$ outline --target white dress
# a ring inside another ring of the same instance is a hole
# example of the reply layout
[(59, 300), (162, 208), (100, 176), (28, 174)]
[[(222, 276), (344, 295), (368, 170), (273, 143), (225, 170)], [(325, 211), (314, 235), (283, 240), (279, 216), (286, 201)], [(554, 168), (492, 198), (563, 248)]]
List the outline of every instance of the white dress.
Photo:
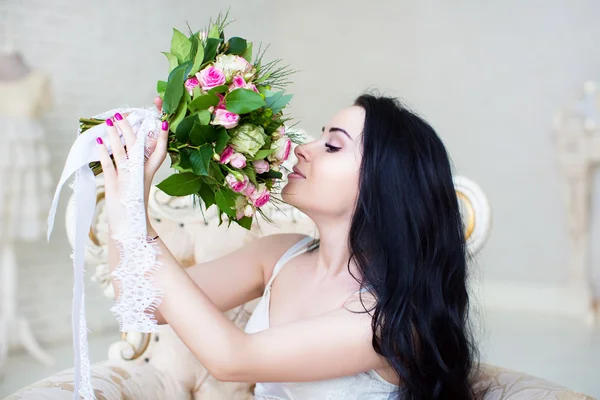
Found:
[[(368, 400), (394, 400), (398, 399), (397, 395), (398, 387), (382, 378), (376, 371), (372, 370), (355, 375), (326, 380), (311, 382), (294, 382), (256, 383), (255, 398), (259, 400)], [(276, 276), (285, 264), (293, 258), (307, 251), (314, 238), (308, 237), (303, 239), (287, 251), (280, 259), (274, 268), (273, 275), (266, 286), (265, 290), (245, 328), (246, 333), (252, 334), (269, 328), (269, 309), (271, 286)]]
[(51, 103), (50, 81), (47, 75), (37, 71), (32, 71), (23, 77), (15, 80), (5, 81), (0, 80), (0, 242), (14, 242), (20, 240), (37, 240), (45, 233), (47, 215), (50, 203), (53, 183), (49, 172), (50, 154), (44, 142), (44, 130), (38, 119), (41, 112), (48, 109)]

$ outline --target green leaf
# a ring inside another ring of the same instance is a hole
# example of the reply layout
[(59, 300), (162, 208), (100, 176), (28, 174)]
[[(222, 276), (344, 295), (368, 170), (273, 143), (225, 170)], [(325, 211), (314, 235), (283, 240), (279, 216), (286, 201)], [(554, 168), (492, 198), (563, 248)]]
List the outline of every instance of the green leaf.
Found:
[(208, 125), (210, 123), (212, 114), (207, 110), (200, 110), (200, 111), (196, 113), (200, 122), (200, 124), (204, 125)]
[(204, 59), (204, 48), (201, 42), (197, 39), (198, 41), (196, 53), (195, 52), (194, 59), (192, 68), (190, 71), (190, 75), (195, 74), (199, 71), (200, 67), (201, 66)]
[(170, 72), (178, 66), (178, 61), (176, 56), (170, 53), (166, 52), (162, 52), (162, 54), (164, 54), (169, 62), (169, 72)]
[[(176, 132), (176, 130), (179, 124), (183, 119), (184, 118), (187, 111), (186, 101), (182, 98), (175, 113), (171, 118), (169, 124), (169, 130), (173, 132)], [(164, 101), (163, 103), (163, 111), (164, 109)]]
[(221, 184), (225, 183), (225, 176), (221, 170), (220, 165), (219, 167), (220, 164), (216, 162), (211, 162), (209, 165), (209, 176), (210, 176), (214, 179), (216, 183)]
[(248, 230), (250, 230), (252, 225), (253, 219), (253, 218), (244, 216), (239, 220), (235, 219), (234, 221), (239, 225), (244, 228)]
[(197, 99), (196, 98), (203, 95), (200, 86), (196, 86), (193, 90), (193, 99)]
[(201, 187), (198, 192), (204, 203), (207, 210), (210, 207), (215, 204), (215, 194), (209, 184), (204, 183)]
[(227, 92), (229, 88), (229, 86), (227, 85), (220, 85), (222, 86), (217, 86), (209, 90), (208, 93), (213, 94), (222, 94)]
[(215, 193), (215, 200), (217, 205), (221, 211), (225, 213), (231, 218), (235, 218), (236, 214), (235, 207), (235, 201), (229, 192), (225, 190), (220, 190)]
[(184, 196), (193, 194), (199, 192), (202, 182), (200, 177), (191, 172), (186, 172), (172, 175), (161, 182), (156, 187), (168, 195), (173, 196)]
[(175, 131), (176, 138), (179, 142), (183, 143), (187, 143), (190, 139), (190, 133), (195, 125), (198, 121), (197, 115), (191, 115), (184, 118), (178, 125)]
[(199, 36), (199, 32), (194, 33), (196, 34), (191, 34), (188, 38), (191, 44), (190, 55), (192, 59), (197, 52), (199, 42), (200, 44)]
[(271, 136), (267, 136), (265, 139), (265, 143), (262, 148), (263, 149), (267, 150), (271, 149), (272, 139), (272, 137)]
[(248, 42), (247, 45), (246, 49), (243, 54), (242, 57), (247, 60), (250, 64), (252, 61), (252, 42)]
[(273, 73), (269, 72), (267, 73), (266, 73), (261, 77), (254, 82), (257, 84), (262, 83), (268, 79), (271, 75)]
[(172, 165), (172, 167), (180, 172), (192, 172), (192, 170), (187, 149), (183, 148), (184, 149), (181, 149), (179, 153), (177, 162)]
[(282, 120), (280, 120), (274, 119), (276, 120), (272, 120), (265, 126), (263, 125), (265, 133), (265, 134), (270, 135), (272, 135), (279, 128), (283, 125), (283, 124)]
[[(185, 70), (184, 79), (184, 83), (185, 81), (189, 75), (193, 64), (193, 63), (191, 60), (186, 62), (180, 65), (185, 66), (186, 66)], [(188, 92), (186, 91), (185, 91), (186, 93)]]
[(190, 40), (184, 34), (177, 30), (178, 29), (173, 28), (173, 34), (170, 51), (177, 59), (181, 63), (187, 61), (190, 55), (192, 44)]
[(193, 145), (197, 146), (205, 144), (209, 142), (213, 142), (216, 137), (216, 131), (214, 127), (210, 125), (201, 125), (198, 120), (194, 125), (189, 135), (189, 139)]
[(219, 154), (225, 149), (230, 138), (228, 134), (227, 133), (226, 129), (221, 127), (217, 131), (217, 138), (215, 147), (215, 151), (218, 155)]
[(212, 24), (209, 30), (208, 34), (208, 38), (218, 38), (220, 37), (220, 33), (217, 25), (216, 24)]
[(204, 49), (204, 55), (202, 64), (213, 61), (217, 53), (219, 45), (220, 45), (221, 41), (221, 39), (209, 37), (207, 40), (206, 45)]
[(273, 92), (266, 87), (267, 86), (257, 86), (258, 91), (266, 97), (264, 98), (266, 98), (272, 95)]
[(284, 108), (289, 102), (293, 96), (292, 94), (286, 94), (282, 91), (273, 94), (265, 99), (267, 107), (272, 109), (274, 115), (276, 114)]
[(213, 154), (212, 145), (202, 145), (198, 150), (194, 151), (190, 154), (190, 161), (192, 169), (196, 175), (205, 176), (209, 176), (209, 164)]
[(247, 42), (245, 39), (238, 37), (231, 37), (228, 42), (229, 46), (227, 52), (226, 50), (226, 54), (230, 54), (242, 56), (246, 50), (247, 46)]
[(226, 107), (228, 111), (238, 114), (245, 114), (265, 106), (265, 102), (259, 94), (251, 90), (245, 89), (236, 89), (228, 94), (226, 98)]
[(261, 160), (265, 158), (277, 150), (278, 149), (266, 149), (264, 150), (259, 150), (255, 155), (253, 158), (253, 160)]
[(163, 101), (163, 110), (166, 114), (170, 114), (174, 113), (183, 95), (184, 89), (185, 74), (185, 70), (187, 66), (185, 64), (177, 67), (170, 73), (167, 86), (165, 93)]
[(254, 168), (250, 165), (243, 169), (244, 173), (248, 176), (250, 182), (256, 187), (258, 187), (258, 183), (256, 178), (256, 174)]
[(273, 171), (271, 170), (257, 176), (258, 178), (267, 179), (281, 179), (283, 175), (282, 174), (282, 173), (278, 171)]
[(157, 92), (162, 93), (160, 92), (165, 92), (167, 87), (167, 82), (165, 81), (159, 80), (157, 83)]
[(214, 94), (208, 94), (202, 95), (196, 98), (188, 104), (188, 108), (192, 111), (201, 110), (205, 110), (212, 106), (216, 106), (219, 102), (219, 98)]

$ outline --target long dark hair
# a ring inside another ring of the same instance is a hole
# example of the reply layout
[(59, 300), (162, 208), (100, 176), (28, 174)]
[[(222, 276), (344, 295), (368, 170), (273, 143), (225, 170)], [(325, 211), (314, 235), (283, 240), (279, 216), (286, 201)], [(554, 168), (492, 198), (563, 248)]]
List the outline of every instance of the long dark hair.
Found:
[(445, 146), (430, 125), (393, 98), (362, 95), (354, 103), (366, 112), (362, 139), (363, 157), (360, 171), (359, 194), (349, 233), (350, 260), (354, 260), (362, 276), (361, 286), (370, 288), (376, 299), (372, 312), (373, 346), (376, 352), (386, 358), (401, 379), (401, 389), (398, 394), (413, 399), (475, 399), (473, 384), (477, 353), (468, 318), (469, 302), (467, 287), (467, 257), (464, 230), (452, 177), (451, 164)]

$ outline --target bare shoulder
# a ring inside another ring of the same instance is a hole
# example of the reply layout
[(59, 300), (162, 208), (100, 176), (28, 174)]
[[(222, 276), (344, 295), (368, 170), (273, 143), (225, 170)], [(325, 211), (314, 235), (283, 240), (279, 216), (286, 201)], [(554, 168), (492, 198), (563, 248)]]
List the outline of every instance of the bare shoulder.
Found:
[(261, 256), (261, 263), (263, 266), (263, 272), (266, 283), (272, 275), (275, 265), (287, 250), (303, 239), (308, 236), (304, 234), (294, 233), (283, 233), (264, 236), (256, 240), (256, 244), (258, 247), (259, 253)]

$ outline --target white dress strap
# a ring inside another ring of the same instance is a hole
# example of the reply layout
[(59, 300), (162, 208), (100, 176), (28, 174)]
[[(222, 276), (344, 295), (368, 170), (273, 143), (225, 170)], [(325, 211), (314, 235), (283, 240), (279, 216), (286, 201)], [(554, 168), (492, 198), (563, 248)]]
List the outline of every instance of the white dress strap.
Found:
[[(292, 259), (299, 255), (304, 253), (309, 247), (303, 248), (304, 247), (314, 240), (314, 238), (307, 236), (298, 242), (293, 246), (286, 251), (278, 261), (275, 266), (271, 277), (265, 288), (265, 292), (271, 287), (272, 283), (277, 275), (284, 265)], [(299, 251), (303, 249), (305, 251)]]

